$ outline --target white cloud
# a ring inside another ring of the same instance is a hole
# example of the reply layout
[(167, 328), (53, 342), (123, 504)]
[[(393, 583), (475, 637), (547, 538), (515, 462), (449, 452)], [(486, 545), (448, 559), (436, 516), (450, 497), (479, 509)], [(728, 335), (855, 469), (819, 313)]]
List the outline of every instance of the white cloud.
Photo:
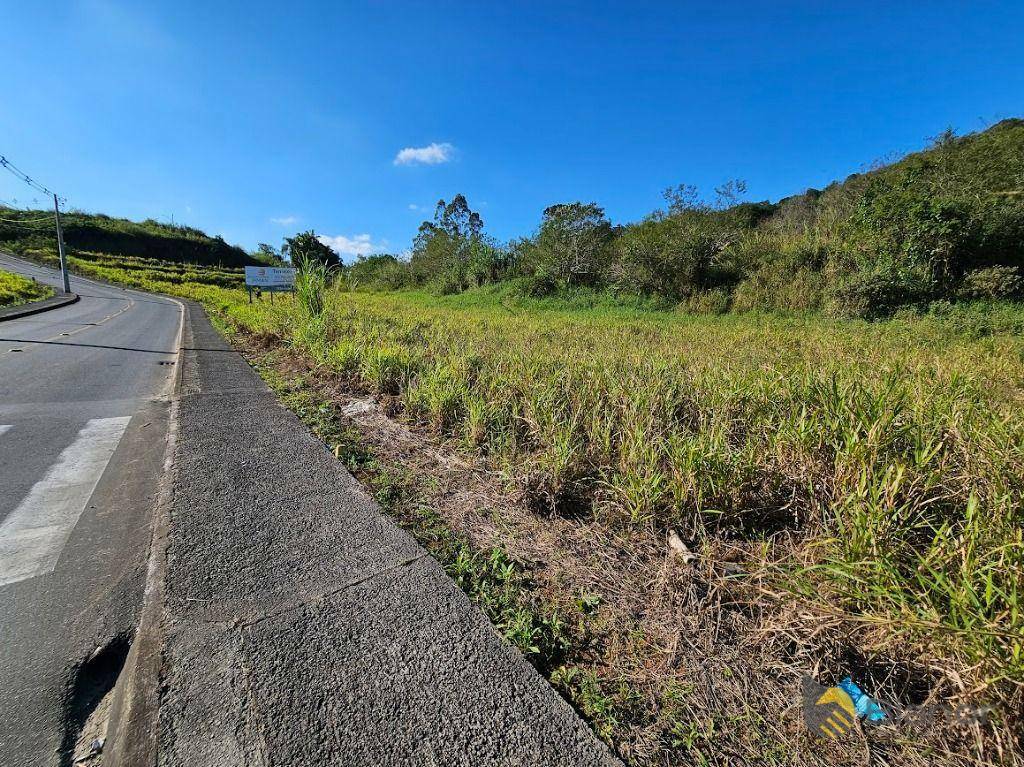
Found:
[(373, 242), (370, 234), (357, 234), (350, 238), (343, 235), (334, 236), (318, 235), (319, 241), (329, 247), (341, 256), (343, 260), (346, 256), (352, 258), (357, 256), (383, 252), (388, 244), (386, 240), (379, 243)]
[(407, 147), (399, 151), (393, 161), (393, 165), (411, 165), (418, 164), (435, 165), (449, 162), (454, 156), (455, 148), (451, 143), (432, 143), (423, 147)]
[(289, 226), (298, 222), (298, 218), (293, 215), (288, 215), (286, 216), (270, 218), (270, 222), (276, 225), (283, 226)]
[(415, 211), (420, 210), (420, 206), (414, 203), (410, 203), (407, 208), (411, 211)]

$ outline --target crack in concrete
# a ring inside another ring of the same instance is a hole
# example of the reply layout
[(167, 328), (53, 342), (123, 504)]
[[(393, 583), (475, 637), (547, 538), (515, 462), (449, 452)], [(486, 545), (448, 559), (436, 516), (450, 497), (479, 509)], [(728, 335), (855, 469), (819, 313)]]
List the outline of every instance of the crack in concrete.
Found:
[[(398, 569), (406, 567), (430, 555), (426, 552), (402, 560), (328, 590), (301, 600), (297, 603), (288, 606), (265, 612), (246, 618), (237, 618), (230, 620), (204, 620), (200, 622), (210, 625), (229, 626), (240, 630), (253, 627), (266, 620), (299, 610), (305, 607), (321, 602), (347, 590), (380, 576)], [(216, 601), (214, 600), (195, 600), (199, 601)]]

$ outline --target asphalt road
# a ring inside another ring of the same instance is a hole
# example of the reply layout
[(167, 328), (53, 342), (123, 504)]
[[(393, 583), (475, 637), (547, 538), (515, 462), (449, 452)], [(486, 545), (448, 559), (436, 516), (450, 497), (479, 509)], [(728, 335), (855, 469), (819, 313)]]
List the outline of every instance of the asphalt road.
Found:
[[(95, 693), (97, 665), (117, 663), (118, 652), (100, 653), (96, 662), (82, 666), (99, 649), (131, 637), (139, 615), (157, 482), (162, 472), (169, 404), (181, 319), (181, 305), (169, 300), (73, 277), (70, 283), (80, 302), (33, 316), (0, 322), (0, 765), (57, 765), (70, 763), (65, 733), (66, 719), (75, 717), (80, 700)], [(58, 275), (53, 271), (0, 253), (0, 268), (58, 285)]]

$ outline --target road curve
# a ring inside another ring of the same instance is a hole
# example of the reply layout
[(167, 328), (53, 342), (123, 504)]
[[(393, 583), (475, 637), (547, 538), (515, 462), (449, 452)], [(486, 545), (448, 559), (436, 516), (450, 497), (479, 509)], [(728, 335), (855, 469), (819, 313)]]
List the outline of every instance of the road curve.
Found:
[[(57, 765), (70, 763), (66, 727), (105, 680), (83, 677), (80, 670), (91, 655), (116, 663), (117, 656), (96, 651), (129, 638), (136, 624), (144, 581), (155, 489), (162, 470), (169, 398), (178, 350), (182, 306), (164, 298), (72, 277), (70, 288), (82, 298), (75, 304), (0, 324), (0, 765)], [(60, 278), (56, 271), (0, 253), (0, 267), (57, 286)]]

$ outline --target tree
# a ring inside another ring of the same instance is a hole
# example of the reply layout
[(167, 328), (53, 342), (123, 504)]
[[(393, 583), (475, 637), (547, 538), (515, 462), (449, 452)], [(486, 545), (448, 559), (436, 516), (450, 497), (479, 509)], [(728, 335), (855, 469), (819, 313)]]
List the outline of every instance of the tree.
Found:
[(725, 210), (738, 205), (747, 191), (747, 185), (745, 181), (740, 179), (730, 179), (719, 186), (715, 188), (716, 199), (715, 208), (719, 210)]
[(500, 255), (498, 249), (483, 234), (483, 221), (479, 214), (471, 210), (465, 197), (459, 193), (449, 203), (442, 199), (437, 203), (433, 220), (423, 222), (414, 241), (411, 266), (414, 277), (420, 283), (431, 282), (443, 292), (458, 292), (474, 285), (479, 285), (496, 278)]
[(258, 243), (256, 251), (251, 255), (255, 260), (268, 265), (278, 266), (284, 264), (281, 254), (272, 246), (266, 243)]
[(535, 280), (540, 284), (560, 283), (564, 285), (579, 284), (594, 284), (601, 279), (609, 257), (609, 244), (612, 238), (612, 226), (605, 217), (603, 208), (594, 203), (573, 202), (553, 205), (544, 210), (542, 223), (528, 257), (529, 264)]
[(296, 236), (289, 238), (285, 238), (281, 250), (282, 255), (287, 256), (295, 268), (301, 268), (308, 262), (312, 261), (321, 263), (328, 267), (340, 266), (340, 258), (332, 249), (320, 240), (313, 230), (294, 235)]
[(664, 190), (662, 195), (668, 205), (669, 214), (679, 214), (685, 211), (700, 210), (706, 210), (707, 206), (701, 199), (697, 185), (679, 183), (676, 187), (669, 187)]

